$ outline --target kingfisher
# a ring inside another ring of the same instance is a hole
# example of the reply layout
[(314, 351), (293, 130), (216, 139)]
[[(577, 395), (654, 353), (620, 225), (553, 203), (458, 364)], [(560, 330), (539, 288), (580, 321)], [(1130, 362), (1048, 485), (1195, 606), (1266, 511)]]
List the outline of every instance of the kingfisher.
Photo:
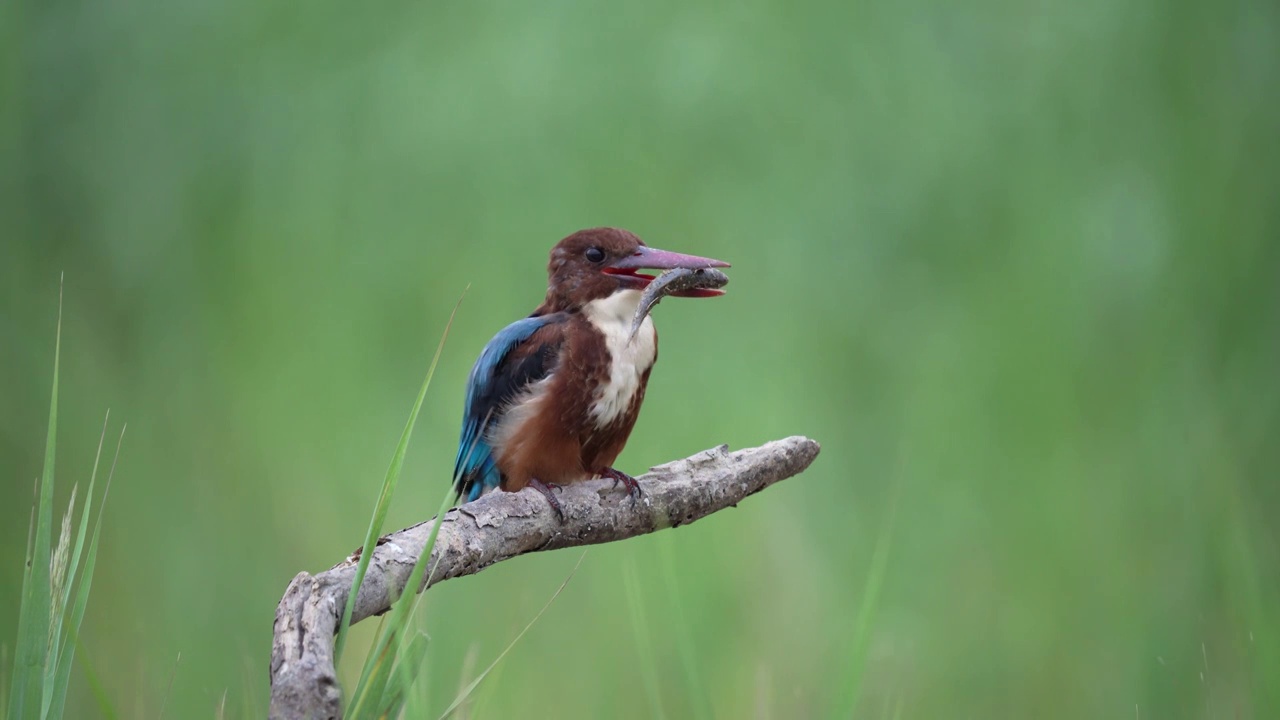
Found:
[[(463, 422), (453, 478), (457, 497), (470, 501), (495, 488), (514, 493), (530, 486), (540, 492), (563, 522), (563, 509), (552, 488), (601, 476), (622, 484), (633, 499), (641, 496), (637, 480), (613, 467), (635, 425), (658, 352), (657, 334), (651, 317), (646, 315), (633, 336), (631, 327), (644, 289), (655, 277), (638, 271), (730, 267), (727, 262), (652, 248), (626, 230), (604, 227), (581, 230), (564, 238), (550, 250), (546, 297), (532, 314), (503, 328), (484, 346), (468, 377)], [(719, 289), (693, 288), (671, 294), (686, 297), (710, 297), (724, 294)]]

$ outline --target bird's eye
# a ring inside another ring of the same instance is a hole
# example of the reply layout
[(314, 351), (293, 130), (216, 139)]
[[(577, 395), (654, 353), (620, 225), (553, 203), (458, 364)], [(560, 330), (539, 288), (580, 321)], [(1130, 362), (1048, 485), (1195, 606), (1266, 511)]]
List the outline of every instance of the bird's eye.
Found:
[(585, 252), (585, 256), (588, 261), (595, 263), (602, 262), (605, 258), (605, 252), (601, 249), (597, 247), (589, 247)]

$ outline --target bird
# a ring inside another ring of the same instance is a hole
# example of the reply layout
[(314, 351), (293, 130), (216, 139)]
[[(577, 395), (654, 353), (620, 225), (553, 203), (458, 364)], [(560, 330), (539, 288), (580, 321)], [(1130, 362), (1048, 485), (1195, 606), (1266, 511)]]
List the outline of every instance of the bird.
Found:
[[(638, 271), (731, 267), (723, 261), (651, 248), (632, 232), (611, 226), (576, 231), (559, 241), (549, 253), (547, 291), (541, 304), (528, 316), (504, 327), (483, 347), (468, 376), (462, 424), (453, 477), (456, 500), (472, 501), (494, 489), (516, 493), (530, 486), (542, 494), (563, 523), (564, 510), (552, 489), (601, 476), (622, 484), (634, 501), (642, 494), (635, 478), (613, 467), (635, 426), (658, 351), (657, 333), (651, 317), (646, 316), (633, 337), (630, 328), (644, 289), (655, 277)], [(710, 297), (724, 294), (719, 289), (694, 288), (671, 294), (686, 297)]]

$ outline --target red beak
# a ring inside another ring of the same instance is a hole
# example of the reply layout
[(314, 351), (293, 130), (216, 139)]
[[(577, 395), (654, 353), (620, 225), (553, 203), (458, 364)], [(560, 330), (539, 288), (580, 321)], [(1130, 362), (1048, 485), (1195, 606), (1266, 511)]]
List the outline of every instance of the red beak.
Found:
[[(635, 272), (640, 269), (656, 269), (663, 270), (681, 268), (695, 269), (731, 267), (729, 263), (715, 259), (667, 251), (640, 245), (635, 253), (619, 260), (604, 268), (604, 272), (624, 278), (637, 289), (643, 289), (655, 277)], [(723, 290), (715, 289), (691, 289), (671, 294), (680, 297), (713, 297), (725, 294)]]

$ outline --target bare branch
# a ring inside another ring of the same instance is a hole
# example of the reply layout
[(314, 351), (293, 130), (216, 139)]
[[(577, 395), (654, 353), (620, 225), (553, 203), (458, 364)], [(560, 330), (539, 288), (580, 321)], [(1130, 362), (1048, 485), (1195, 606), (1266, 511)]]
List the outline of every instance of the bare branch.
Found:
[[(806, 437), (796, 436), (731, 453), (724, 445), (655, 468), (638, 479), (644, 495), (636, 502), (606, 479), (571, 484), (559, 494), (565, 517), (562, 525), (543, 497), (536, 492), (492, 493), (446, 513), (428, 567), (436, 570), (418, 591), (446, 579), (473, 574), (495, 563), (526, 553), (616, 541), (692, 522), (735, 504), (779, 481), (804, 471), (819, 453), (819, 443)], [(270, 717), (282, 720), (340, 717), (340, 693), (333, 662), (333, 638), (355, 575), (355, 556), (315, 576), (301, 572), (290, 584), (276, 611), (271, 668), (272, 687)], [(352, 623), (389, 610), (388, 597), (399, 596), (430, 534), (433, 519), (381, 538), (358, 594), (352, 617)]]

